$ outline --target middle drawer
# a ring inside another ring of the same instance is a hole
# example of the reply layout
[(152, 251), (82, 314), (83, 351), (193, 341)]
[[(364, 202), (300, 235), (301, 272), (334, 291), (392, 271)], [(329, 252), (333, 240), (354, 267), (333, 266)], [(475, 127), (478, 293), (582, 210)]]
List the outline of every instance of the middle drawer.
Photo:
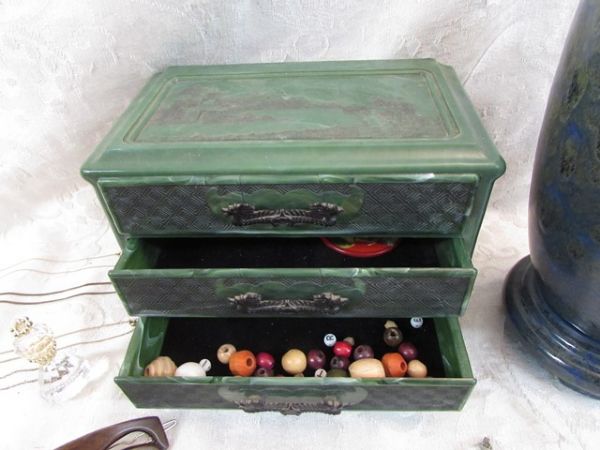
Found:
[(302, 317), (333, 315), (343, 317), (438, 317), (461, 314), (465, 309), (476, 274), (461, 239), (424, 239), (402, 238), (392, 252), (373, 258), (355, 258), (342, 255), (327, 247), (317, 238), (198, 238), (130, 239), (118, 263), (109, 275), (129, 314), (137, 316), (194, 316), (227, 317), (292, 315)]

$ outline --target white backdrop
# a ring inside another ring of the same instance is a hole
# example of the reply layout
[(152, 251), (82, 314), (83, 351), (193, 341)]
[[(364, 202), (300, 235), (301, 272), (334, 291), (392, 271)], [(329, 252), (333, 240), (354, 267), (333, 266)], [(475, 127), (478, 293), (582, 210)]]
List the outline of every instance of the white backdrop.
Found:
[[(218, 448), (455, 448), (475, 448), (487, 436), (495, 449), (547, 448), (554, 449), (592, 448), (600, 442), (600, 404), (567, 390), (529, 360), (506, 328), (500, 289), (508, 269), (527, 252), (527, 198), (534, 151), (551, 82), (577, 0), (433, 0), (361, 1), (273, 0), (267, 1), (169, 0), (0, 0), (0, 291), (0, 427), (4, 449), (50, 448), (101, 426), (151, 413), (180, 421), (171, 436), (173, 449)], [(433, 57), (454, 67), (509, 167), (496, 186), (473, 261), (480, 272), (469, 308), (461, 323), (478, 384), (462, 413), (347, 413), (337, 417), (314, 415), (286, 418), (277, 414), (250, 415), (224, 411), (144, 411), (134, 409), (113, 382), (131, 332), (125, 312), (109, 285), (89, 286), (62, 294), (21, 296), (17, 293), (42, 293), (93, 282), (107, 282), (106, 272), (115, 261), (118, 248), (92, 190), (78, 175), (80, 165), (149, 77), (169, 65), (388, 58)], [(49, 324), (59, 336), (59, 348), (73, 344), (78, 353), (108, 367), (101, 380), (81, 398), (59, 406), (48, 406), (39, 397), (31, 364), (13, 358), (9, 328), (12, 317), (22, 314)], [(35, 305), (9, 304), (2, 302), (39, 302), (90, 291), (71, 299)]]

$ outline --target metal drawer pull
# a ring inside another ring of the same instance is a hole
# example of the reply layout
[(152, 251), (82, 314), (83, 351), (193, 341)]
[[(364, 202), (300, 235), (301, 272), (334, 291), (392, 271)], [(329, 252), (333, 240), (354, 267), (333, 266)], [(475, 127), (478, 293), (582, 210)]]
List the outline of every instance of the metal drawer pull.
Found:
[(325, 226), (332, 226), (336, 224), (337, 216), (345, 210), (341, 207), (331, 203), (315, 203), (311, 205), (309, 209), (257, 209), (252, 205), (244, 203), (235, 203), (221, 209), (225, 215), (231, 217), (233, 226), (245, 226), (257, 224), (270, 224), (274, 226), (283, 225), (311, 224)]
[(284, 415), (299, 415), (306, 412), (312, 412), (323, 413), (333, 415), (337, 415), (341, 413), (343, 405), (338, 399), (332, 396), (325, 396), (322, 400), (313, 402), (291, 401), (268, 401), (257, 395), (254, 395), (247, 398), (235, 402), (243, 411), (248, 413), (263, 412), (279, 412)]
[(332, 293), (327, 293), (315, 294), (311, 300), (305, 299), (281, 299), (273, 300), (263, 299), (259, 293), (250, 292), (235, 296), (228, 299), (238, 311), (249, 313), (276, 312), (290, 313), (309, 312), (336, 313), (349, 299)]

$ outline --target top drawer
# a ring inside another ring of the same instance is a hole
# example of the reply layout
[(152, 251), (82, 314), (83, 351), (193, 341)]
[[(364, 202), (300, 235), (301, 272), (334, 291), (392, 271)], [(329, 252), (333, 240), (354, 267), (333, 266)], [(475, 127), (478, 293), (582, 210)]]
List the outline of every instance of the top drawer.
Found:
[(101, 195), (119, 233), (137, 237), (146, 237), (218, 234), (301, 234), (305, 235), (342, 234), (362, 235), (385, 234), (420, 236), (459, 236), (471, 208), (478, 181), (476, 176), (430, 176), (417, 177), (395, 177), (365, 179), (351, 178), (346, 181), (313, 179), (299, 180), (290, 177), (278, 183), (268, 184), (250, 181), (245, 184), (206, 184), (197, 178), (178, 178), (153, 177), (142, 179), (102, 179), (99, 183)]
[(151, 79), (82, 168), (83, 176), (94, 184), (122, 242), (131, 237), (231, 234), (328, 234), (434, 236), (463, 236), (469, 250), (475, 239), (494, 180), (504, 172), (504, 163), (488, 136), (453, 70), (430, 60), (403, 60), (266, 64), (261, 65), (172, 67)]

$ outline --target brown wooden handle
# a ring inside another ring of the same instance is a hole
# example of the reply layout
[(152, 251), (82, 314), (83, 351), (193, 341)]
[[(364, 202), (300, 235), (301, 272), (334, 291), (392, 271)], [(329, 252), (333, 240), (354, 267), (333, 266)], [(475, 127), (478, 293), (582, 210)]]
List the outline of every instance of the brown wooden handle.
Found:
[[(55, 450), (106, 450), (115, 443), (130, 433), (139, 432), (146, 433), (152, 438), (154, 446), (161, 450), (166, 450), (170, 446), (161, 422), (158, 417), (150, 416), (131, 420), (112, 425), (95, 431), (59, 447)], [(129, 449), (149, 444), (138, 444), (127, 447)]]
[(269, 224), (274, 226), (285, 225), (291, 226), (301, 224), (308, 224), (324, 226), (332, 226), (336, 224), (337, 216), (345, 210), (341, 207), (331, 203), (314, 203), (307, 209), (258, 209), (253, 205), (242, 203), (228, 205), (228, 206), (222, 209), (223, 214), (232, 218), (232, 224), (235, 226), (246, 226), (258, 224)]

